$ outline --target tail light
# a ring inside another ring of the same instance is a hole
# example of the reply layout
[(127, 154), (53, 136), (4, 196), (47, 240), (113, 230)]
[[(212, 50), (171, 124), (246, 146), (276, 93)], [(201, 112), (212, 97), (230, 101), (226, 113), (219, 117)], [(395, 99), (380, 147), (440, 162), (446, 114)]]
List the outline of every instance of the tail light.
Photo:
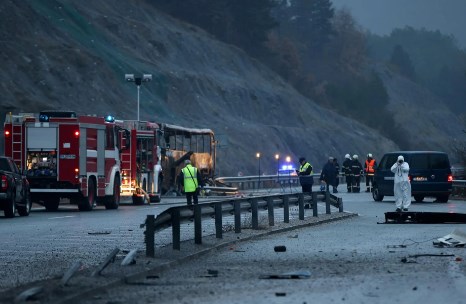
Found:
[(453, 180), (453, 176), (450, 174), (449, 173), (447, 180), (448, 182), (452, 182)]
[(10, 133), (10, 131), (6, 130), (5, 129), (5, 133), (4, 131), (6, 137), (9, 137)]
[(8, 180), (6, 176), (2, 176), (1, 179), (1, 189), (2, 191), (6, 191), (8, 187)]
[(79, 131), (75, 131), (74, 134), (75, 138), (79, 138), (80, 132)]

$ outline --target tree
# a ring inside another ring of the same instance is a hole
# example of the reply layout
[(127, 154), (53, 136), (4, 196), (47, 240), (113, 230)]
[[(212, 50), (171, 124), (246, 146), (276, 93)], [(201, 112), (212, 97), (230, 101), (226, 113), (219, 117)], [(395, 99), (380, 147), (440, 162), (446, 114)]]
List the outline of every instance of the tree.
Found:
[(393, 49), (390, 59), (390, 63), (398, 67), (400, 72), (405, 76), (413, 80), (415, 80), (416, 76), (415, 70), (412, 63), (411, 59), (408, 53), (405, 51), (401, 45), (397, 44)]

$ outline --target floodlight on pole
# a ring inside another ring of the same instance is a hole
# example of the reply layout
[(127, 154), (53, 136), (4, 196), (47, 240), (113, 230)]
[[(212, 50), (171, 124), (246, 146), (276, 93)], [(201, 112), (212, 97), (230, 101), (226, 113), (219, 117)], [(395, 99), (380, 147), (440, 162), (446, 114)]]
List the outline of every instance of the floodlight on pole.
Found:
[(136, 77), (132, 74), (125, 74), (125, 80), (128, 82), (133, 82), (136, 84), (137, 88), (137, 120), (139, 123), (140, 117), (140, 87), (142, 84), (142, 82), (150, 82), (152, 79), (152, 74), (143, 74), (142, 76)]

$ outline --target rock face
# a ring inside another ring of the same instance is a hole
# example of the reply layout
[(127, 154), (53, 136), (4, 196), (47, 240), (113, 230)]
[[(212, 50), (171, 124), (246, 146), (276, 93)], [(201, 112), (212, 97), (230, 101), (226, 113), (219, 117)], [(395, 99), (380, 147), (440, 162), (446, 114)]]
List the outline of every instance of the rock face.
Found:
[[(112, 114), (121, 119), (137, 119), (136, 85), (124, 81), (124, 73), (153, 73), (153, 81), (142, 85), (140, 97), (140, 119), (213, 129), (219, 141), (217, 153), (217, 175), (257, 174), (258, 165), (255, 153), (261, 152), (261, 173), (276, 174), (275, 153), (290, 157), (295, 165), (299, 156), (304, 156), (314, 165), (315, 171), (320, 171), (328, 156), (336, 156), (341, 162), (345, 153), (364, 155), (370, 152), (378, 159), (384, 152), (398, 149), (397, 145), (377, 132), (351, 119), (345, 118), (319, 106), (301, 95), (274, 73), (236, 47), (219, 42), (199, 28), (183, 23), (155, 10), (147, 1), (41, 1), (27, 0), (23, 1), (3, 1), (0, 5), (1, 44), (2, 48), (0, 82), (2, 118), (6, 112), (35, 112), (45, 109), (62, 109), (101, 115)], [(395, 83), (393, 79), (383, 78), (387, 82), (394, 109), (406, 91), (411, 92), (411, 85)], [(437, 146), (437, 139), (430, 135), (440, 122), (435, 120), (425, 134), (428, 139), (419, 139), (419, 146), (426, 142), (426, 149)], [(419, 119), (420, 130), (425, 122)]]

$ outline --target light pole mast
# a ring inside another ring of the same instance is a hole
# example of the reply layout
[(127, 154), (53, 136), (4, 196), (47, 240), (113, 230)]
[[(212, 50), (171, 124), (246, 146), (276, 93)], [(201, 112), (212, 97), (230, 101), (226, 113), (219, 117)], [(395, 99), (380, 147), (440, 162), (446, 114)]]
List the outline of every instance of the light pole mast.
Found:
[(137, 120), (139, 123), (140, 119), (140, 87), (142, 84), (142, 82), (150, 82), (152, 79), (152, 74), (143, 74), (142, 77), (135, 77), (134, 74), (125, 74), (125, 78), (127, 82), (133, 82), (136, 84), (137, 88)]

